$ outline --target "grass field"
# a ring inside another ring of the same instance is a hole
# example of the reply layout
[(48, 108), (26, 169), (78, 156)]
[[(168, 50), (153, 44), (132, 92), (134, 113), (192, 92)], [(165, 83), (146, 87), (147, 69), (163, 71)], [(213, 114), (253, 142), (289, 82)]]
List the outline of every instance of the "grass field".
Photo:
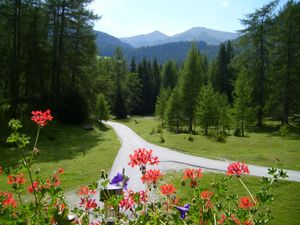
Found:
[[(269, 224), (274, 225), (298, 225), (300, 220), (300, 183), (296, 182), (280, 181), (279, 183), (275, 183), (272, 187), (272, 192), (274, 196), (274, 201), (265, 206), (270, 209), (274, 218)], [(191, 198), (191, 189), (188, 185), (184, 187), (181, 187), (180, 182), (182, 178), (182, 174), (177, 173), (167, 174), (164, 181), (173, 183), (177, 189), (178, 196), (182, 196), (187, 199), (187, 203)], [(228, 193), (236, 193), (240, 196), (249, 196), (245, 190), (237, 179), (230, 179), (228, 185)], [(211, 182), (220, 178), (225, 175), (221, 175), (212, 173), (204, 173), (203, 177), (199, 183), (200, 187), (204, 189), (209, 189)], [(248, 176), (244, 176), (242, 179), (253, 194), (259, 190), (259, 178), (255, 177)]]
[[(223, 159), (238, 160), (253, 164), (268, 166), (273, 166), (276, 158), (280, 160), (279, 164), (282, 168), (300, 170), (300, 129), (295, 129), (290, 131), (289, 135), (284, 138), (280, 136), (275, 124), (273, 124), (261, 131), (251, 132), (247, 133), (247, 137), (236, 137), (232, 135), (228, 136), (225, 143), (218, 143), (213, 136), (193, 135), (193, 141), (189, 141), (189, 134), (176, 134), (163, 129), (161, 134), (156, 131), (161, 122), (152, 117), (134, 117), (129, 120), (119, 121), (132, 129), (141, 136), (150, 142), (182, 151), (190, 154), (217, 159)], [(161, 137), (164, 137), (164, 143), (161, 142)], [(135, 119), (139, 121), (139, 123), (135, 123)]]
[[(65, 174), (61, 175), (62, 187), (66, 190), (77, 190), (79, 186), (91, 183), (97, 180), (102, 169), (106, 170), (110, 169), (120, 146), (120, 144), (113, 130), (109, 127), (94, 125), (94, 130), (88, 131), (84, 130), (81, 125), (64, 125), (53, 123), (51, 123), (42, 129), (38, 146), (41, 149), (40, 154), (33, 165), (33, 172), (36, 168), (40, 168), (43, 176), (47, 177), (60, 167), (65, 169)], [(2, 144), (0, 147), (1, 156), (0, 161), (0, 165), (5, 168), (10, 165), (14, 165), (21, 158), (19, 153), (13, 148), (9, 148)], [(6, 175), (2, 175), (0, 178), (0, 190), (2, 191), (8, 188)], [(30, 147), (32, 147), (34, 139), (32, 137)], [(28, 148), (27, 153), (31, 152)]]

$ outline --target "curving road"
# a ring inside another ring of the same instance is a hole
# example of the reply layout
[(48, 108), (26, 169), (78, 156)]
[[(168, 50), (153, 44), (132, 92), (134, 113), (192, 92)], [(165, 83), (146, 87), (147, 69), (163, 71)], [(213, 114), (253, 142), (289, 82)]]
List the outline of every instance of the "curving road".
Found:
[[(152, 149), (154, 155), (158, 156), (160, 161), (159, 166), (151, 166), (151, 168), (158, 168), (162, 171), (173, 170), (177, 170), (194, 167), (199, 167), (205, 170), (219, 172), (223, 173), (227, 171), (227, 168), (230, 162), (228, 161), (215, 160), (206, 158), (193, 156), (152, 144), (143, 139), (132, 130), (125, 125), (115, 122), (109, 121), (105, 123), (113, 128), (119, 138), (122, 145), (113, 164), (109, 177), (112, 178), (118, 172), (122, 172), (123, 167), (130, 179), (128, 187), (136, 191), (142, 190), (144, 186), (141, 182), (140, 178), (141, 174), (138, 168), (132, 168), (128, 165), (129, 159), (129, 155), (133, 153), (135, 149), (141, 148)], [(268, 167), (249, 165), (250, 175), (257, 176), (268, 176), (267, 171)], [(300, 171), (287, 170), (289, 176), (287, 180), (300, 182)]]

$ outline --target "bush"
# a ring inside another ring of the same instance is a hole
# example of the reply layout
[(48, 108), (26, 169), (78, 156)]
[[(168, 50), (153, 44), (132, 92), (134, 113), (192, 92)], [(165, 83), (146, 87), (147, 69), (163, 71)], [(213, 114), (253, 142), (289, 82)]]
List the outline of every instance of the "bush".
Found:
[(215, 137), (217, 142), (221, 143), (225, 143), (226, 141), (226, 137), (228, 136), (224, 135), (226, 134), (220, 133), (215, 136), (217, 137)]
[(289, 130), (287, 126), (288, 125), (283, 125), (281, 126), (280, 126), (279, 130), (280, 136), (284, 138), (289, 134)]

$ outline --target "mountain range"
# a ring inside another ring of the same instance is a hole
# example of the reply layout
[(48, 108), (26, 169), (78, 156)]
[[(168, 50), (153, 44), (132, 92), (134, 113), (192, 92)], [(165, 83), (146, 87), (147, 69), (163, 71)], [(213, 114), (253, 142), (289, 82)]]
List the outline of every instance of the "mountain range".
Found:
[(120, 40), (133, 46), (133, 47), (137, 47), (150, 46), (168, 43), (174, 42), (189, 41), (203, 41), (211, 45), (217, 45), (227, 40), (232, 40), (237, 38), (238, 34), (236, 33), (221, 31), (211, 29), (203, 27), (194, 27), (181, 33), (176, 34), (172, 36), (169, 36), (159, 31), (155, 31), (151, 33), (139, 35), (131, 37), (124, 38), (120, 38)]
[(100, 56), (112, 56), (116, 47), (121, 47), (125, 57), (128, 61), (133, 57), (135, 57), (137, 62), (139, 62), (144, 58), (152, 59), (156, 58), (159, 63), (163, 63), (167, 60), (173, 60), (179, 63), (182, 63), (186, 56), (192, 42), (194, 41), (201, 52), (202, 53), (207, 55), (209, 59), (214, 58), (217, 54), (219, 44), (227, 40), (232, 40), (238, 37), (238, 33), (233, 33), (214, 30), (202, 27), (194, 27), (184, 32), (171, 36), (164, 34), (159, 31), (155, 31), (151, 33), (134, 36), (120, 39), (106, 33), (98, 31), (95, 31), (96, 37), (96, 43)]

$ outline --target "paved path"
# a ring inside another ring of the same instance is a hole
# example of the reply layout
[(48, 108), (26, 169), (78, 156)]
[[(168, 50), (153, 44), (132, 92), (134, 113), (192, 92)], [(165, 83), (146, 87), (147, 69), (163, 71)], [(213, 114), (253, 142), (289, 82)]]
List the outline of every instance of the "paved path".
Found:
[[(141, 174), (138, 168), (132, 168), (128, 165), (129, 159), (129, 155), (133, 153), (135, 149), (140, 148), (152, 149), (155, 152), (152, 154), (158, 156), (160, 161), (159, 166), (152, 166), (152, 168), (158, 168), (163, 171), (172, 170), (178, 170), (186, 168), (196, 167), (200, 167), (204, 170), (219, 172), (223, 173), (227, 171), (227, 168), (230, 162), (226, 161), (216, 160), (193, 156), (172, 150), (168, 148), (163, 147), (152, 144), (146, 141), (125, 125), (115, 122), (109, 121), (105, 123), (110, 126), (114, 129), (120, 140), (122, 145), (118, 153), (111, 170), (109, 177), (112, 178), (117, 172), (121, 172), (124, 167), (127, 175), (130, 177), (129, 184), (129, 188), (135, 191), (142, 190), (144, 186), (141, 182), (140, 179)], [(268, 176), (267, 171), (268, 167), (257, 166), (253, 165), (249, 165), (250, 175), (257, 176)], [(287, 170), (289, 178), (287, 180), (300, 182), (300, 171)]]

